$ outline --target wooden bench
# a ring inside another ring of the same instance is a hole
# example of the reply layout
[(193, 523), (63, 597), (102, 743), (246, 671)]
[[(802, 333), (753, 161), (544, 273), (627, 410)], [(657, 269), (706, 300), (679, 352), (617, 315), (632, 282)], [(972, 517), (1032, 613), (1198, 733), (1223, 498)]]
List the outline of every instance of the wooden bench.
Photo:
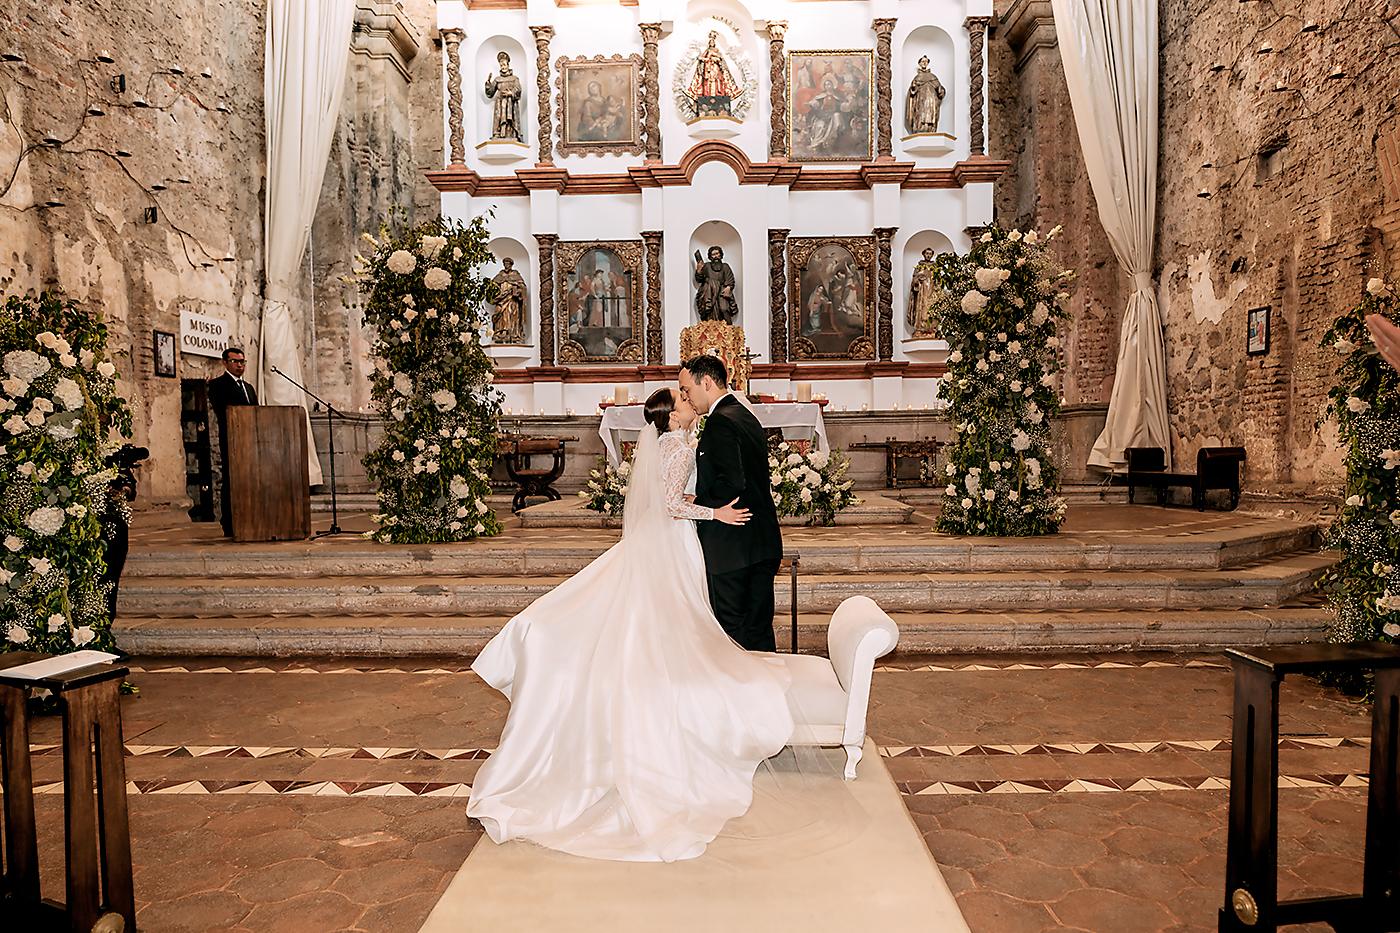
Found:
[(1205, 493), (1214, 490), (1229, 491), (1231, 509), (1237, 508), (1240, 497), (1240, 481), (1241, 465), (1248, 458), (1244, 447), (1206, 447), (1199, 450), (1197, 457), (1197, 469), (1195, 473), (1174, 472), (1166, 469), (1165, 452), (1159, 447), (1126, 448), (1128, 497), (1131, 504), (1135, 501), (1135, 490), (1139, 485), (1155, 488), (1159, 504), (1166, 504), (1169, 488), (1184, 487), (1191, 490), (1193, 506), (1200, 510), (1205, 509)]
[[(1395, 645), (1371, 644), (1285, 646), (1226, 651), (1235, 671), (1225, 895), (1218, 917), (1219, 933), (1255, 933), (1293, 924), (1327, 923), (1337, 930), (1364, 931), (1396, 930), (1400, 923), (1400, 786), (1397, 782), (1397, 756), (1400, 750), (1400, 650)], [(1278, 844), (1279, 716), (1278, 704), (1281, 680), (1289, 673), (1376, 671), (1361, 894), (1279, 902), (1277, 879)]]
[[(4, 872), (0, 879), (0, 929), (92, 931), (101, 920), (102, 930), (136, 930), (136, 924), (119, 691), (128, 669), (112, 664), (98, 664), (34, 680), (7, 675), (6, 670), (47, 657), (26, 651), (0, 655), (0, 777), (4, 798)], [(62, 712), (62, 736), (66, 864), (66, 904), (41, 898), (31, 764), (28, 695), (35, 688), (47, 688), (58, 699)]]

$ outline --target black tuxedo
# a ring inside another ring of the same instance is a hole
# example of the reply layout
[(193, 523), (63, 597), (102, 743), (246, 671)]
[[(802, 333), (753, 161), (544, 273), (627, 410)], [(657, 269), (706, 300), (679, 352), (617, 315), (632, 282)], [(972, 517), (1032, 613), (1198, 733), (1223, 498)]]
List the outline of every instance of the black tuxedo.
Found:
[(230, 374), (226, 372), (208, 382), (207, 398), (209, 407), (215, 416), (221, 454), (220, 519), (225, 535), (232, 535), (232, 521), (229, 500), (229, 469), (226, 409), (231, 406), (258, 405), (258, 398), (253, 386), (245, 381), (241, 383)]
[(751, 517), (746, 525), (734, 526), (714, 521), (698, 523), (698, 534), (705, 559), (712, 608), (725, 631), (747, 650), (775, 651), (773, 582), (783, 554), (781, 532), (771, 492), (767, 442), (762, 427), (753, 413), (733, 396), (722, 398), (707, 418), (697, 448), (696, 504), (716, 508), (738, 499), (737, 506), (748, 509)]

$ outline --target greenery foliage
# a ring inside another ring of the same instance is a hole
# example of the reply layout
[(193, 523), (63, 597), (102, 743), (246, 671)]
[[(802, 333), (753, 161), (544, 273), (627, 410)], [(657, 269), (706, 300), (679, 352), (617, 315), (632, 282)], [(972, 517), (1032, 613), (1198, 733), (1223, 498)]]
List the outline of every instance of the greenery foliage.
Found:
[(940, 530), (954, 535), (1029, 536), (1056, 533), (1065, 515), (1050, 440), (1051, 423), (1060, 406), (1055, 376), (1061, 369), (1057, 325), (1067, 317), (1065, 288), (1073, 274), (1057, 265), (1047, 247), (1060, 228), (1044, 236), (990, 226), (974, 236), (972, 248), (966, 255), (943, 253), (935, 261), (937, 292), (929, 315), (933, 329), (953, 347), (941, 388), (955, 436), (947, 449), (947, 493), (939, 522)]
[(367, 255), (357, 257), (357, 274), (366, 295), (365, 321), (374, 331), (375, 372), (372, 379), (372, 400), (388, 425), (382, 442), (365, 457), (366, 472), (377, 484), (380, 513), (373, 539), (390, 544), (459, 541), (499, 534), (501, 522), (487, 504), (502, 396), (492, 385), (493, 365), (483, 348), (483, 337), (489, 335), (492, 285), (480, 272), (491, 259), (485, 220), (479, 216), (468, 223), (439, 219), (405, 231), (382, 230), (379, 239), (366, 234)]
[(608, 517), (621, 518), (632, 465), (630, 449), (627, 456), (617, 467), (612, 466), (605, 454), (600, 456), (597, 467), (591, 471), (585, 487), (579, 491), (578, 496), (585, 501), (585, 508), (602, 513)]
[(59, 654), (80, 648), (114, 650), (107, 600), (104, 517), (126, 504), (115, 502), (108, 489), (117, 472), (104, 461), (131, 433), (131, 413), (117, 390), (115, 367), (107, 357), (107, 328), (101, 319), (56, 293), (46, 291), (37, 295), (9, 296), (0, 312), (0, 360), (4, 364), (0, 396), (0, 589), (0, 630), (3, 647)]
[(808, 517), (813, 525), (833, 525), (837, 513), (858, 504), (859, 500), (852, 490), (853, 482), (845, 479), (849, 466), (847, 458), (839, 451), (831, 453), (802, 449), (785, 441), (771, 445), (769, 460), (771, 486), (778, 517)]

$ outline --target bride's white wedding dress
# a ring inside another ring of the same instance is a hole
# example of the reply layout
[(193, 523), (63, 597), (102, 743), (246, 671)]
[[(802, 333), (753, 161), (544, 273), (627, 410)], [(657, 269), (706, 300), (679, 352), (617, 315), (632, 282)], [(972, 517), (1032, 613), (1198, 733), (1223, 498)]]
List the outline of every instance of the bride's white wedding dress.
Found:
[(629, 861), (670, 861), (698, 857), (727, 821), (750, 808), (755, 767), (787, 744), (794, 726), (785, 695), (790, 682), (782, 663), (745, 652), (726, 635), (711, 612), (701, 549), (691, 519), (710, 519), (711, 510), (688, 503), (683, 494), (695, 468), (695, 455), (682, 431), (658, 436), (649, 425), (641, 432), (625, 505), (623, 538), (607, 552), (511, 620), (480, 654), (472, 669), (512, 701), (499, 746), (476, 775), (467, 811), (496, 843), (519, 838), (578, 856)]

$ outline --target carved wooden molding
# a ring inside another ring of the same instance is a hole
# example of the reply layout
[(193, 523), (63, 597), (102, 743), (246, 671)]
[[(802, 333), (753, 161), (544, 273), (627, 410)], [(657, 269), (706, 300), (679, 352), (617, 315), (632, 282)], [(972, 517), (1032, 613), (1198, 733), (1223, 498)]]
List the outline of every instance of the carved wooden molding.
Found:
[(877, 301), (878, 316), (877, 345), (879, 359), (883, 361), (891, 360), (893, 353), (893, 319), (892, 315), (893, 293), (892, 262), (891, 254), (892, 240), (897, 228), (891, 227), (879, 227), (874, 229), (877, 245), (878, 284)]
[(770, 291), (770, 360), (775, 363), (786, 362), (788, 354), (787, 276), (786, 268), (788, 228), (773, 228), (768, 230)]
[[(765, 379), (824, 381), (849, 381), (896, 375), (905, 378), (939, 378), (947, 372), (947, 364), (892, 362), (848, 362), (844, 363), (753, 363), (749, 380)], [(613, 385), (651, 381), (673, 381), (678, 378), (680, 367), (676, 365), (656, 366), (605, 366), (596, 364), (577, 368), (568, 366), (530, 367), (497, 370), (492, 381), (497, 385), (560, 382), (564, 383)], [(830, 418), (834, 412), (828, 406), (824, 416)]]
[(543, 165), (552, 165), (553, 129), (552, 125), (550, 83), (550, 42), (554, 33), (553, 26), (532, 26), (530, 28), (535, 40), (537, 55), (536, 65), (537, 69), (538, 151), (538, 164)]
[[(561, 364), (592, 362), (643, 362), (644, 340), (644, 316), (639, 293), (642, 275), (643, 242), (629, 241), (558, 241), (554, 250), (556, 256), (555, 287), (561, 301), (565, 295), (567, 278), (585, 253), (594, 249), (608, 250), (616, 255), (623, 263), (628, 272), (628, 298), (631, 336), (620, 344), (615, 356), (590, 356), (583, 345), (571, 338), (567, 322), (561, 317), (558, 357)], [(561, 306), (561, 313), (568, 310)]]
[(970, 98), (970, 156), (986, 155), (985, 123), (985, 100), (984, 95), (985, 75), (984, 54), (986, 29), (991, 21), (991, 17), (967, 17), (964, 24), (969, 34), (969, 64), (968, 83)]
[(541, 362), (543, 366), (554, 366), (556, 348), (554, 308), (555, 281), (554, 276), (554, 253), (558, 237), (553, 234), (534, 234), (539, 246), (539, 330)]
[(709, 161), (720, 161), (732, 167), (742, 185), (786, 186), (795, 191), (834, 190), (865, 190), (876, 184), (897, 184), (906, 189), (956, 189), (972, 183), (993, 183), (1009, 168), (1011, 163), (982, 156), (940, 168), (917, 168), (910, 162), (867, 163), (854, 168), (824, 169), (787, 162), (752, 163), (741, 149), (724, 140), (708, 140), (690, 148), (677, 165), (647, 165), (632, 167), (625, 173), (573, 174), (563, 167), (545, 166), (516, 170), (514, 174), (483, 176), (464, 166), (426, 173), (427, 178), (441, 192), (461, 192), (484, 197), (526, 196), (533, 189), (554, 190), (566, 195), (607, 194), (638, 194), (645, 188), (691, 185), (696, 171)]
[[(874, 236), (849, 237), (792, 237), (788, 239), (788, 299), (791, 310), (789, 356), (793, 360), (872, 360), (876, 358), (876, 304), (877, 248)], [(863, 274), (862, 297), (863, 332), (852, 339), (844, 350), (837, 352), (819, 350), (812, 340), (802, 335), (802, 319), (804, 312), (801, 291), (803, 275), (812, 256), (819, 248), (830, 245), (839, 246), (848, 251)]]
[(643, 123), (645, 158), (650, 161), (661, 161), (658, 43), (661, 37), (661, 23), (645, 23), (638, 26), (643, 39), (642, 91)]
[(893, 161), (892, 132), (892, 94), (891, 39), (896, 23), (896, 18), (879, 18), (872, 21), (872, 28), (877, 37), (875, 61), (877, 132), (877, 160), (882, 161)]
[(663, 232), (658, 230), (640, 232), (645, 245), (646, 265), (645, 313), (646, 317), (646, 360), (649, 365), (658, 366), (664, 364), (664, 327), (662, 314), (661, 279), (661, 261)]
[(769, 161), (785, 161), (789, 153), (787, 135), (787, 104), (786, 59), (784, 47), (784, 38), (787, 27), (786, 21), (769, 21), (766, 30), (769, 41), (770, 69), (770, 132)]
[[(642, 129), (643, 118), (642, 57), (636, 54), (627, 55), (615, 54), (611, 56), (597, 55), (593, 56), (559, 57), (555, 63), (558, 73), (555, 79), (557, 105), (560, 117), (556, 149), (560, 155), (639, 155), (643, 153)], [(567, 96), (567, 70), (572, 65), (628, 65), (632, 70), (632, 86), (636, 92), (635, 99), (628, 102), (627, 118), (630, 122), (630, 140), (613, 142), (595, 141), (571, 141), (567, 140), (570, 117)]]
[(464, 128), (460, 46), (465, 37), (465, 32), (461, 29), (448, 29), (440, 31), (447, 59), (447, 77), (450, 161), (453, 166), (463, 165), (465, 161)]

